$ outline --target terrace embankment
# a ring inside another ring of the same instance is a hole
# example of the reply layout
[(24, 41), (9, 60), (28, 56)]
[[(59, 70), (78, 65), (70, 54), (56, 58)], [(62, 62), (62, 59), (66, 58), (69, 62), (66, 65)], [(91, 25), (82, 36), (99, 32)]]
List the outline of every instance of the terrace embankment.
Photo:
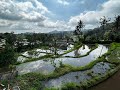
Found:
[(120, 90), (120, 69), (118, 72), (113, 75), (113, 76), (101, 83), (95, 86), (90, 88), (89, 90)]

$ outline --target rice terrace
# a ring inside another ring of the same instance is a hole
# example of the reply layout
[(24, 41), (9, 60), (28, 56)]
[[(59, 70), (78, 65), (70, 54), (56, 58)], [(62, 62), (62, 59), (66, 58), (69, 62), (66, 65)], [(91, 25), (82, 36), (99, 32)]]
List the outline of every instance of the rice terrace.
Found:
[(120, 29), (120, 0), (0, 0), (0, 90), (120, 90)]

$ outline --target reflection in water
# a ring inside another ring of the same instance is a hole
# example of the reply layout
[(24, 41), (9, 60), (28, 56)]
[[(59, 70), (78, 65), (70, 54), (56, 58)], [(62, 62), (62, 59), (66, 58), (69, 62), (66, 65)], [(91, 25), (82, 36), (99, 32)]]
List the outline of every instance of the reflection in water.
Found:
[(88, 51), (89, 53), (90, 49), (87, 45), (83, 45), (82, 47), (76, 50), (66, 54), (63, 56), (69, 56), (76, 57), (80, 55), (85, 55)]
[[(79, 58), (56, 58), (55, 60), (51, 59), (47, 60), (48, 61), (43, 60), (35, 61), (22, 64), (18, 65), (17, 68), (19, 74), (24, 74), (30, 72), (40, 72), (46, 74), (51, 73), (55, 70), (55, 66), (54, 66), (55, 64), (58, 68), (61, 61), (63, 64), (68, 64), (72, 66), (77, 66), (75, 67), (80, 66), (84, 66), (95, 60), (100, 56), (102, 55), (108, 51), (108, 48), (102, 45), (99, 45), (97, 49), (94, 50), (87, 56)], [(52, 62), (50, 61), (54, 61), (54, 65), (50, 63)], [(102, 48), (102, 52), (101, 50)], [(100, 54), (101, 52), (101, 55)]]
[[(68, 64), (72, 66), (84, 66), (91, 62), (92, 61), (96, 60), (98, 57), (102, 55), (108, 51), (108, 48), (104, 47), (106, 46), (100, 45), (99, 45), (97, 49), (94, 50), (87, 56), (79, 58), (56, 58), (55, 61), (57, 64), (59, 59), (60, 60), (61, 60), (63, 64)], [(101, 50), (102, 48), (102, 52)]]
[(17, 62), (23, 62), (28, 58), (21, 56), (20, 56), (17, 58)]
[(78, 51), (80, 50), (78, 49), (74, 51), (75, 57), (78, 57), (80, 55)]
[(92, 69), (84, 71), (71, 72), (62, 76), (59, 77), (55, 79), (51, 79), (51, 80), (45, 82), (45, 87), (49, 87), (47, 88), (52, 87), (60, 88), (63, 84), (64, 84), (72, 82), (79, 84), (86, 81), (91, 79), (93, 76), (97, 76), (100, 75), (100, 76), (105, 74), (106, 72), (110, 70), (110, 66), (113, 64), (107, 63), (99, 62), (101, 63), (97, 63)]
[(18, 74), (25, 74), (31, 72), (39, 72), (45, 74), (52, 73), (50, 72), (54, 71), (54, 69), (55, 69), (53, 65), (52, 66), (50, 62), (46, 62), (42, 60), (40, 60), (38, 61), (30, 62), (22, 64), (18, 66), (17, 65)]

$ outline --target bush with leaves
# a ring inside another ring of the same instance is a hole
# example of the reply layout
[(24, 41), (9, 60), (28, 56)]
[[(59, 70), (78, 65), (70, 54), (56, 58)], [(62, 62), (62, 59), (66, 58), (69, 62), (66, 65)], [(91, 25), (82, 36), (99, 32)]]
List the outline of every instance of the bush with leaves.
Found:
[(13, 47), (9, 45), (6, 45), (4, 49), (0, 51), (0, 67), (6, 67), (12, 64), (16, 63), (17, 59), (15, 57), (15, 53)]

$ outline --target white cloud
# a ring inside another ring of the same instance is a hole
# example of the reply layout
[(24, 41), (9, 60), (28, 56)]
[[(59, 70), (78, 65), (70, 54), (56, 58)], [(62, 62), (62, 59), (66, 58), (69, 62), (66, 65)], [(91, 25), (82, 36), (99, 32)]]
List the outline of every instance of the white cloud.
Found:
[(59, 3), (63, 5), (69, 5), (70, 3), (65, 0), (57, 0), (58, 2)]
[(46, 19), (48, 18), (44, 16), (46, 15), (44, 14), (51, 14), (51, 13), (45, 6), (44, 7), (42, 3), (37, 1), (38, 0), (27, 0), (23, 2), (21, 2), (14, 0), (1, 0), (0, 3), (0, 27), (5, 27), (6, 25), (6, 28), (11, 29), (17, 30), (20, 29), (26, 30), (27, 29), (33, 29), (34, 27), (37, 28), (36, 22), (42, 22)]
[(24, 2), (22, 2), (16, 3), (16, 7), (19, 9), (22, 9), (22, 11), (26, 11), (30, 9), (30, 8), (33, 9), (34, 9), (34, 7), (32, 3), (28, 1)]
[(9, 27), (11, 30), (29, 30), (33, 28), (33, 24), (32, 26), (31, 23), (27, 22), (22, 23), (20, 22), (16, 22)]
[(20, 14), (23, 18), (23, 20), (31, 22), (40, 22), (45, 20), (47, 18), (45, 16), (37, 12), (33, 11), (32, 11), (28, 14), (24, 12), (21, 12)]
[(91, 11), (87, 11), (83, 13), (81, 13), (81, 14), (70, 18), (69, 23), (69, 24), (73, 26), (77, 25), (77, 23), (80, 19), (84, 21), (83, 22), (86, 24), (86, 28), (94, 28), (99, 25), (99, 22), (100, 18), (104, 16), (112, 18), (113, 21), (113, 18), (116, 16), (114, 15), (119, 15), (120, 13), (120, 1), (118, 0), (110, 0), (106, 2), (101, 5), (101, 10)]
[(41, 14), (50, 13), (52, 13), (46, 8), (48, 7), (45, 7), (42, 3), (37, 0), (27, 0), (30, 1), (36, 5), (36, 7), (37, 11), (41, 13)]
[[(67, 22), (68, 21), (59, 21), (61, 20), (54, 21), (44, 15), (52, 13), (42, 4), (42, 3), (37, 0), (27, 0), (23, 2), (19, 2), (15, 0), (1, 0), (0, 3), (0, 29), (1, 31), (1, 27), (7, 29), (5, 28), (12, 30), (16, 30), (33, 31), (31, 30), (38, 32), (48, 32), (54, 30), (60, 30), (64, 31), (69, 30), (74, 30), (77, 23), (80, 19), (84, 22), (86, 26), (85, 28), (94, 28), (99, 25), (99, 19), (103, 16), (111, 17), (112, 19), (116, 15), (120, 14), (120, 1), (118, 0), (110, 0), (106, 2), (101, 5), (101, 9), (94, 11), (86, 11), (70, 18), (71, 19)], [(67, 0), (58, 0), (58, 3), (65, 5), (69, 5), (69, 1), (68, 3)]]
[(7, 27), (11, 25), (13, 23), (6, 21), (8, 20), (4, 20), (0, 19), (0, 27)]
[(14, 20), (18, 20), (22, 18), (17, 12), (19, 11), (18, 7), (16, 10), (16, 5), (12, 2), (14, 1), (9, 0), (7, 1), (0, 1), (0, 18), (3, 19)]
[(38, 23), (38, 25), (39, 27), (44, 28), (45, 28), (52, 31), (53, 30), (62, 30), (63, 31), (70, 30), (71, 27), (64, 21), (58, 21), (60, 20), (54, 21), (48, 19), (46, 20), (41, 23), (42, 22)]
[[(26, 20), (30, 21), (34, 20), (32, 21), (37, 21), (44, 20), (45, 16), (44, 15), (45, 13), (49, 13), (51, 11), (47, 11), (49, 10), (44, 6), (41, 4), (43, 3), (41, 3), (36, 0), (29, 0), (25, 2), (15, 2), (15, 0), (5, 0), (3, 1), (4, 0), (0, 1), (0, 17), (1, 19), (12, 20)], [(37, 6), (35, 7), (34, 5), (33, 7), (33, 3)]]

